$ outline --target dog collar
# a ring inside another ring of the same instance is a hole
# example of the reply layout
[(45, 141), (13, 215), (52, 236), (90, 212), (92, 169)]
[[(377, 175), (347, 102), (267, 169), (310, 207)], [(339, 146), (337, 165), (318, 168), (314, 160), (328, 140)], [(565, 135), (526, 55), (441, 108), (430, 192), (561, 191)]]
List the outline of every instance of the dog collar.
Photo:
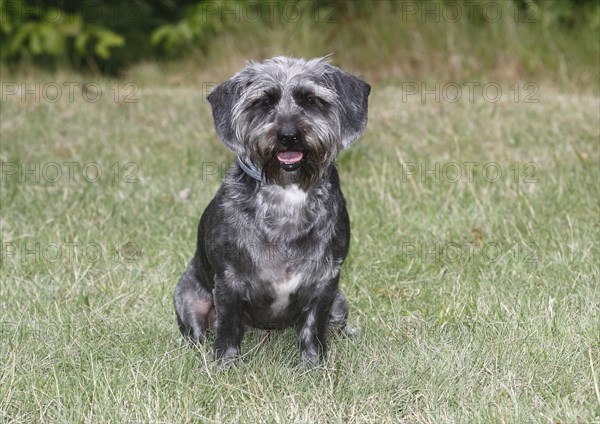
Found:
[(259, 182), (266, 183), (266, 181), (261, 171), (251, 162), (248, 164), (243, 161), (240, 157), (236, 157), (237, 162), (241, 169), (248, 175)]

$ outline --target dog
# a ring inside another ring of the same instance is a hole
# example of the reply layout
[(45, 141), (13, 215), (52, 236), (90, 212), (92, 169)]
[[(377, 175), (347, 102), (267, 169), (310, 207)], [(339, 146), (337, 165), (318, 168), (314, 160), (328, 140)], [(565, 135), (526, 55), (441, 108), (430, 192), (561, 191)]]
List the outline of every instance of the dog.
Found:
[(338, 287), (340, 270), (349, 250), (350, 224), (334, 161), (338, 153), (355, 142), (366, 128), (370, 85), (361, 79), (330, 64), (328, 57), (309, 60), (285, 57), (276, 57), (262, 62), (248, 62), (246, 67), (230, 79), (216, 87), (208, 96), (218, 137), (236, 156), (236, 161), (225, 177), (219, 190), (202, 215), (198, 228), (196, 252), (177, 284), (173, 300), (181, 334), (194, 343), (205, 342), (207, 331), (215, 326), (214, 358), (226, 367), (241, 355), (240, 346), (247, 325), (267, 330), (297, 325), (301, 362), (307, 365), (319, 363), (326, 356), (326, 332), (332, 329), (351, 335), (359, 331), (347, 325), (348, 303)]

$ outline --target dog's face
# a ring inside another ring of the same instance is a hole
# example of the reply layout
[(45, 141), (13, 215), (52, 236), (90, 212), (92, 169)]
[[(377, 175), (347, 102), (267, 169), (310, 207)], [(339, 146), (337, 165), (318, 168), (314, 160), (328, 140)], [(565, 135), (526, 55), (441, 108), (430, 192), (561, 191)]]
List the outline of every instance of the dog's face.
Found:
[(367, 120), (367, 103), (370, 87), (366, 82), (329, 64), (326, 58), (308, 60), (283, 57), (277, 57), (260, 63), (251, 62), (240, 72), (214, 89), (208, 96), (213, 112), (213, 116), (217, 133), (224, 144), (244, 161), (253, 163), (263, 174), (267, 181), (284, 186), (294, 183), (305, 189), (317, 183), (338, 152), (352, 144), (364, 131)]

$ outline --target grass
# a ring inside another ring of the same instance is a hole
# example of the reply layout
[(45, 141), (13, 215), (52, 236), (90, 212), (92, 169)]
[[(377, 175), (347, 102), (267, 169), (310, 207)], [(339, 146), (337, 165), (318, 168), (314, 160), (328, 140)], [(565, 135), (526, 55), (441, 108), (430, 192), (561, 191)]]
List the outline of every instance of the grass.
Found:
[[(597, 382), (600, 365), (598, 258), (599, 98), (593, 95), (569, 95), (541, 85), (537, 103), (516, 102), (507, 96), (495, 104), (481, 100), (437, 103), (410, 96), (404, 103), (398, 86), (375, 86), (371, 98), (370, 121), (365, 136), (338, 160), (353, 227), (353, 245), (340, 282), (351, 303), (351, 322), (363, 328), (360, 339), (333, 338), (328, 362), (314, 371), (298, 370), (294, 331), (277, 332), (263, 344), (253, 332), (244, 341), (245, 362), (227, 372), (214, 372), (209, 345), (194, 351), (181, 344), (170, 299), (176, 282), (193, 252), (196, 221), (220, 183), (214, 165), (227, 167), (232, 158), (215, 138), (208, 106), (199, 87), (141, 86), (135, 103), (116, 103), (108, 96), (110, 81), (99, 81), (106, 94), (95, 104), (79, 98), (52, 103), (11, 97), (2, 104), (2, 233), (0, 418), (5, 422), (593, 422), (600, 418)], [(95, 184), (84, 179), (94, 179), (98, 168), (104, 176)], [(499, 168), (504, 174), (496, 183), (492, 171)], [(464, 171), (474, 161), (472, 176)]]
[[(351, 31), (321, 40), (312, 28), (301, 41), (290, 28), (282, 39), (268, 31), (240, 39), (235, 33), (220, 37), (206, 57), (213, 66), (202, 66), (199, 58), (175, 65), (142, 64), (130, 69), (122, 80), (106, 80), (59, 71), (53, 75), (30, 69), (19, 75), (3, 70), (0, 109), (0, 255), (0, 422), (214, 422), (481, 422), (600, 422), (600, 248), (600, 150), (600, 97), (597, 91), (597, 39), (587, 38), (575, 48), (565, 48), (565, 37), (532, 49), (537, 34), (522, 27), (523, 44), (507, 44), (515, 29), (493, 30), (489, 37), (458, 31), (445, 48), (429, 52), (442, 26), (429, 25), (419, 34), (407, 26), (394, 26), (392, 13), (383, 24), (372, 27), (372, 37)], [(331, 338), (328, 360), (316, 370), (299, 369), (294, 330), (275, 332), (263, 343), (256, 332), (248, 334), (243, 343), (244, 361), (225, 373), (214, 370), (210, 344), (193, 350), (183, 344), (177, 330), (171, 298), (178, 277), (193, 254), (196, 224), (233, 158), (214, 134), (204, 81), (221, 81), (241, 65), (241, 56), (261, 57), (284, 53), (310, 56), (338, 50), (335, 63), (367, 76), (373, 84), (366, 135), (337, 159), (353, 227), (351, 251), (340, 280), (351, 307), (351, 323), (363, 329), (360, 339)], [(459, 82), (463, 97), (453, 104), (450, 81), (498, 83), (503, 91), (498, 102), (488, 102), (477, 87), (470, 102), (467, 86)], [(416, 38), (401, 53), (412, 60), (397, 62), (387, 53), (397, 48), (403, 34)], [(82, 92), (79, 84), (71, 102), (66, 83), (92, 81), (98, 85)], [(41, 99), (8, 92), (34, 87), (38, 82)], [(62, 86), (62, 96), (55, 104), (47, 100), (54, 97), (53, 81)], [(422, 91), (433, 87), (440, 81), (440, 101)]]

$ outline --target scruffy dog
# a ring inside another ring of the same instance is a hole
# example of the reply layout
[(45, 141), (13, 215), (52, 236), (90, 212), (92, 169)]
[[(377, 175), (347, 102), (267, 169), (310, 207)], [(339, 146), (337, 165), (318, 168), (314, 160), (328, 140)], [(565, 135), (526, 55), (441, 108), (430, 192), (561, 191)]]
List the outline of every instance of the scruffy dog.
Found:
[(338, 286), (340, 268), (348, 252), (350, 237), (349, 220), (334, 161), (338, 153), (352, 144), (365, 130), (370, 87), (366, 82), (329, 64), (327, 58), (307, 60), (284, 57), (276, 57), (260, 63), (251, 62), (240, 72), (214, 89), (209, 95), (216, 131), (223, 143), (237, 155), (237, 160), (200, 220), (197, 236), (197, 251), (176, 286), (174, 301), (180, 332), (194, 342), (204, 342), (209, 325), (215, 324), (215, 358), (226, 366), (240, 355), (240, 347), (246, 324), (263, 329), (282, 328), (297, 324), (301, 361), (309, 366), (325, 356), (326, 349), (326, 332), (329, 327), (350, 334), (357, 330), (347, 326), (348, 305)]

